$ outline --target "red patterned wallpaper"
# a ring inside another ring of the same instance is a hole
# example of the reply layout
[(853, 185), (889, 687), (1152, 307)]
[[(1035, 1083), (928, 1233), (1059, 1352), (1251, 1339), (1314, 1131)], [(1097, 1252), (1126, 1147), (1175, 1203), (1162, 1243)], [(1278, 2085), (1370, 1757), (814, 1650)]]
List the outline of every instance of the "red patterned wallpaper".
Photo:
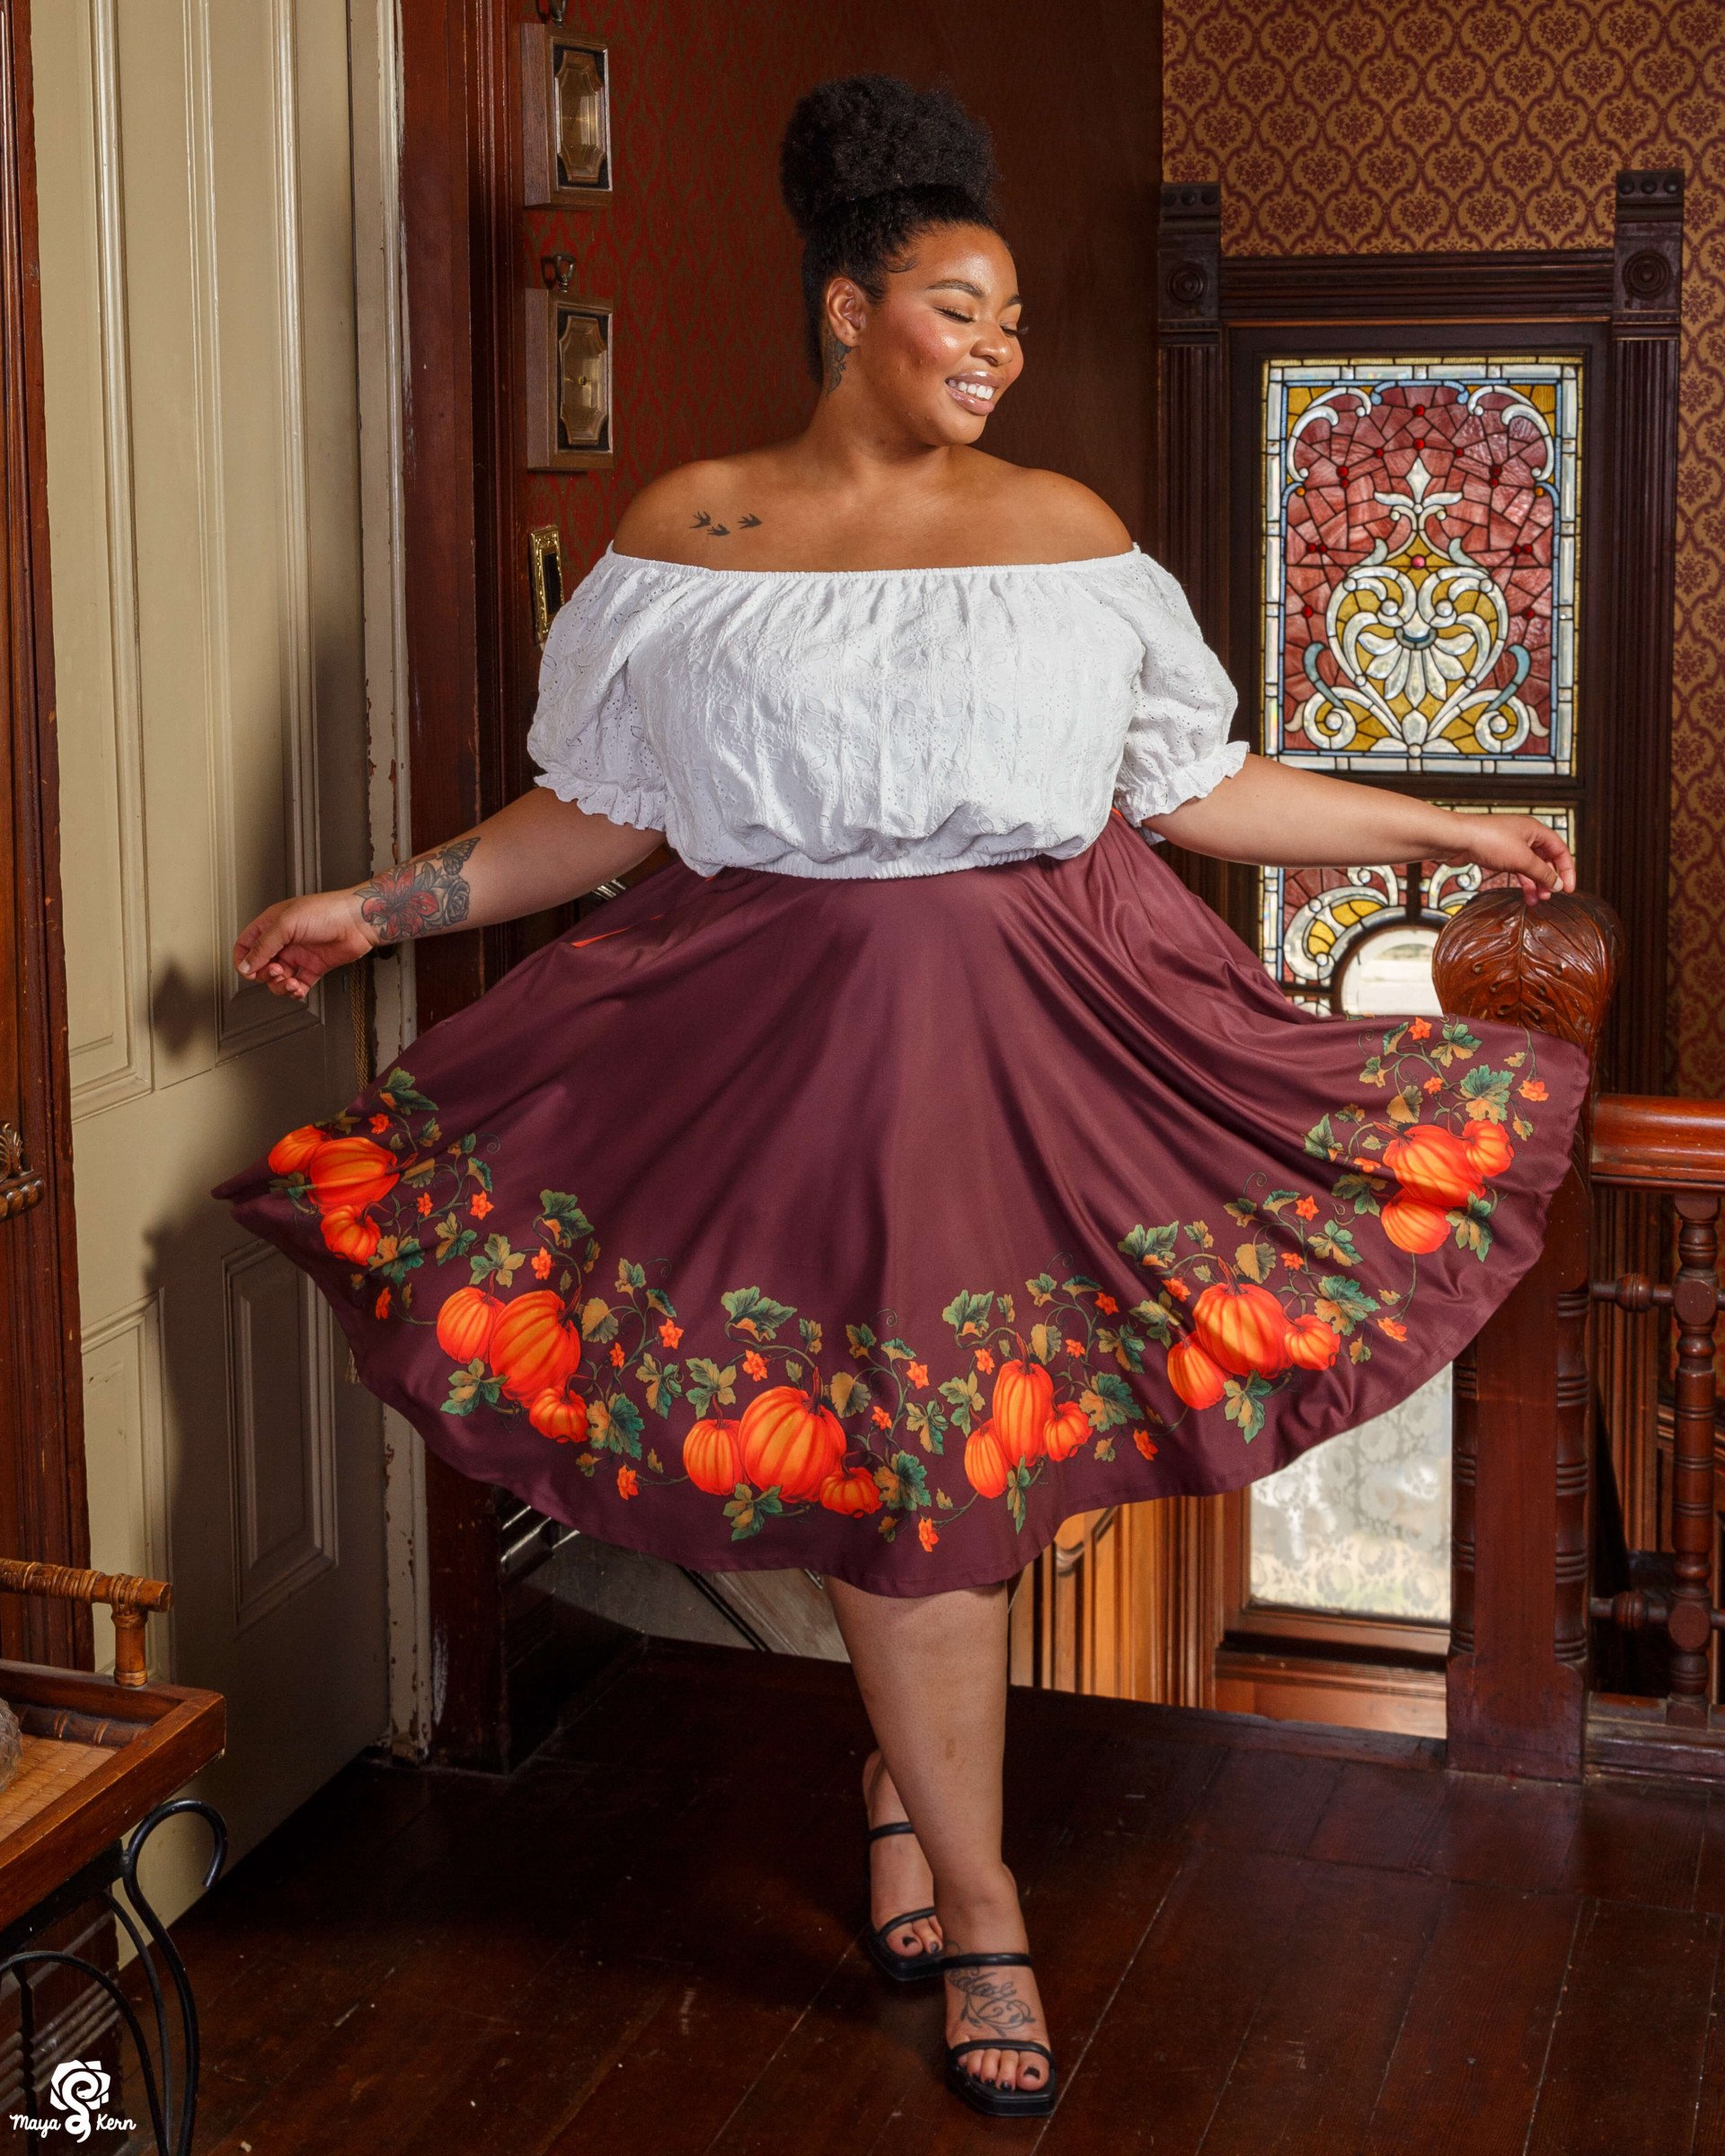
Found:
[(1725, 1096), (1725, 6), (1721, 0), (1428, 0), (1418, 8), (1370, 0), (1165, 0), (1163, 74), (1167, 179), (1221, 178), (1228, 251), (1281, 253), (1609, 245), (1613, 179), (1621, 167), (1683, 166), (1686, 174), (1674, 731), (1672, 1021), (1683, 1091)]

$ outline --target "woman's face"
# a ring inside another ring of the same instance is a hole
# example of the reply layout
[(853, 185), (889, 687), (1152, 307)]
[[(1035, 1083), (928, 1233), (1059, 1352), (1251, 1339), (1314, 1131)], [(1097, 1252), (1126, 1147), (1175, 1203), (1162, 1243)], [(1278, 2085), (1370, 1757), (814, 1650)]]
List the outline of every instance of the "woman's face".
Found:
[(915, 235), (899, 266), (886, 275), (884, 297), (875, 304), (848, 278), (831, 279), (827, 293), (824, 389), (834, 394), (859, 392), (929, 445), (975, 443), (1022, 367), (1017, 284), (1013, 259), (998, 234), (982, 225), (933, 227)]

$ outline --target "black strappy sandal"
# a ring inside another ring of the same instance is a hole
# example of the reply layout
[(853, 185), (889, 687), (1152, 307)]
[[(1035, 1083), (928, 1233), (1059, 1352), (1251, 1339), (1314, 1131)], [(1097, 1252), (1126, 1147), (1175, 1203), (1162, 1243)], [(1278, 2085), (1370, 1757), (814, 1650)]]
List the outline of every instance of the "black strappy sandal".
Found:
[[(994, 2117), (1047, 2116), (1056, 2106), (1057, 2073), (1049, 2046), (1035, 2040), (996, 2037), (968, 2040), (946, 2046), (945, 2076), (947, 2087), (979, 2113)], [(1039, 2053), (1048, 2063), (1046, 2085), (1035, 2090), (990, 2088), (958, 2063), (969, 2053), (989, 2050)], [(969, 1967), (1010, 1965), (1031, 1966), (1031, 1956), (1024, 1952), (943, 1953), (941, 1965), (943, 1971)]]
[[(869, 1926), (866, 1936), (868, 1949), (875, 1964), (886, 1975), (899, 1983), (916, 1982), (938, 1972), (945, 1966), (942, 1952), (922, 1950), (913, 1954), (902, 1954), (889, 1945), (887, 1934), (917, 1920), (935, 1914), (933, 1905), (901, 1913), (879, 1927)], [(881, 1837), (915, 1833), (912, 1824), (907, 1819), (870, 1828), (867, 1836), (870, 1845)]]

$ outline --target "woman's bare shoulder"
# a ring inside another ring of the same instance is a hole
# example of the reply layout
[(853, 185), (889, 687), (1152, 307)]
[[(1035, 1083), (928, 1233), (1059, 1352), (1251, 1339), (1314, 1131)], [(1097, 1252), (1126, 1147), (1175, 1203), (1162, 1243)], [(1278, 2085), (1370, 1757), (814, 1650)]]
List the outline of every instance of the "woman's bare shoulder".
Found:
[(1081, 560), (1128, 552), (1134, 543), (1132, 535), (1116, 512), (1093, 490), (1063, 473), (1045, 469), (1015, 465), (990, 458), (996, 470), (988, 475), (990, 486), (998, 490), (999, 508), (1024, 534), (1035, 560)]
[(696, 460), (658, 475), (633, 497), (616, 528), (613, 543), (616, 552), (691, 564), (707, 563), (715, 558), (712, 542), (752, 529), (761, 520), (750, 499), (770, 482), (766, 464), (772, 451), (750, 451), (730, 456)]

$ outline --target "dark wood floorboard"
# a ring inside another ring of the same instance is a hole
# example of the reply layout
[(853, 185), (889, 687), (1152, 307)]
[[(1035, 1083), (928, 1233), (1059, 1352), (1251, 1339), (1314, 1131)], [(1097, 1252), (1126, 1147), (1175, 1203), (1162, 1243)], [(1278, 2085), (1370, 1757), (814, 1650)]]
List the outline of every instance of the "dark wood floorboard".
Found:
[(1725, 1799), (1661, 1783), (1605, 1778), (1575, 1787), (1449, 1773), (1432, 1745), (1016, 1691), (1009, 1710), (1007, 1858), (1020, 1881), (1064, 2081), (1052, 2121), (988, 2123), (954, 2101), (940, 2082), (941, 1986), (890, 1987), (861, 1950), (866, 1878), (859, 1779), (870, 1736), (845, 1668), (715, 1648), (653, 1646), (594, 1681), (538, 1754), (506, 1779), (354, 1762), (174, 1926), (198, 1993), (204, 2052), (199, 2156), (959, 2156), (1005, 2148), (1084, 2156), (1725, 2156)]

